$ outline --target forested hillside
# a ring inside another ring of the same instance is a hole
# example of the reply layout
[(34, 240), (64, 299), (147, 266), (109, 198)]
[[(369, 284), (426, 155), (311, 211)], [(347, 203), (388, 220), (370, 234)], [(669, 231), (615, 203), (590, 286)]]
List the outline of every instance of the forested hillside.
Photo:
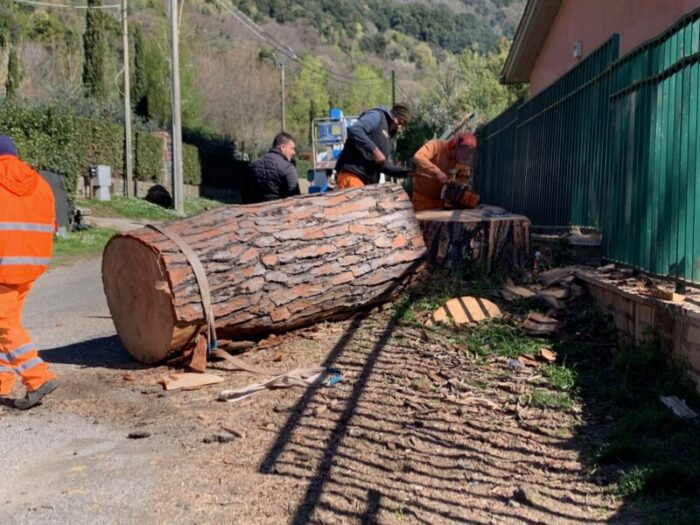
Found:
[[(499, 85), (497, 79), (525, 0), (288, 0), (188, 0), (181, 5), (180, 46), (183, 122), (189, 132), (232, 137), (238, 149), (253, 155), (265, 149), (280, 126), (280, 66), (286, 70), (287, 127), (297, 136), (302, 148), (308, 143), (310, 118), (326, 114), (329, 107), (339, 106), (348, 114), (357, 114), (368, 106), (391, 103), (391, 71), (395, 72), (397, 98), (412, 103), (418, 115), (416, 140), (438, 131), (468, 111), (477, 111), (485, 118), (496, 114), (515, 98), (517, 92)], [(0, 0), (0, 96), (20, 105), (50, 104), (87, 114), (122, 120), (122, 45), (119, 9), (79, 9), (75, 7), (49, 7), (47, 2), (27, 4), (12, 0)], [(163, 0), (131, 0), (129, 9), (132, 99), (139, 130), (167, 129), (170, 117), (167, 3)], [(92, 5), (111, 4), (117, 0), (86, 0)], [(73, 6), (85, 5), (83, 0), (70, 0)]]

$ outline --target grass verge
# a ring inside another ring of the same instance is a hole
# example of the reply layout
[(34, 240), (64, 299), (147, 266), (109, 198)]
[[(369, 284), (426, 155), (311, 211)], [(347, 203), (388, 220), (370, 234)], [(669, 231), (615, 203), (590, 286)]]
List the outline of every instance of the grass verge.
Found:
[[(159, 221), (174, 220), (183, 216), (172, 209), (164, 208), (140, 198), (131, 199), (122, 197), (116, 197), (108, 201), (102, 201), (79, 199), (75, 203), (80, 207), (89, 208), (93, 216), (100, 217), (120, 217), (132, 219), (141, 219)], [(191, 216), (204, 211), (225, 205), (225, 203), (198, 197), (196, 198), (186, 198), (184, 203), (185, 211), (184, 216)]]
[(75, 232), (68, 233), (66, 237), (57, 237), (54, 243), (53, 256), (51, 266), (64, 266), (80, 260), (92, 257), (100, 254), (109, 239), (119, 231), (111, 228), (91, 228), (91, 229)]

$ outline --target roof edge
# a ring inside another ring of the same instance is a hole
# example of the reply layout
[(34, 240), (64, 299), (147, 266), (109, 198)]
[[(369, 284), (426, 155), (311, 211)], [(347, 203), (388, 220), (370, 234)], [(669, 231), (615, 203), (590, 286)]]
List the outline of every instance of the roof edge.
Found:
[(505, 84), (528, 82), (531, 73), (554, 20), (564, 0), (528, 0), (516, 32), (513, 42), (502, 71), (500, 81)]

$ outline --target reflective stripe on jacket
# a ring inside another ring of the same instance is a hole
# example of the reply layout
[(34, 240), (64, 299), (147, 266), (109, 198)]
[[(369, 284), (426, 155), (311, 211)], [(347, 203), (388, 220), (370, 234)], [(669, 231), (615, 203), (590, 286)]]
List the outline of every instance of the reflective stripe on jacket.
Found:
[(25, 163), (11, 155), (0, 156), (0, 283), (14, 284), (33, 281), (45, 271), (51, 258), (53, 237), (55, 226), (54, 197), (51, 189), (47, 182)]

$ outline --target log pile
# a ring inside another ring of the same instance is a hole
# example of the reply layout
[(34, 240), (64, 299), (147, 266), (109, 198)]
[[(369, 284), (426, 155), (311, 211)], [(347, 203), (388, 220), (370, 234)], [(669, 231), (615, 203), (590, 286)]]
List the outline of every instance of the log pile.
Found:
[[(324, 320), (343, 318), (391, 299), (418, 273), (426, 252), (422, 234), (408, 197), (400, 186), (386, 184), (319, 195), (300, 197), (247, 206), (234, 205), (215, 209), (161, 226), (167, 231), (176, 233), (191, 247), (203, 265), (209, 284), (218, 337), (233, 339), (289, 330)], [(145, 363), (156, 363), (180, 354), (195, 343), (205, 324), (200, 291), (192, 269), (185, 256), (171, 239), (149, 227), (114, 236), (105, 248), (102, 267), (104, 289), (117, 332), (124, 346), (136, 359)]]

